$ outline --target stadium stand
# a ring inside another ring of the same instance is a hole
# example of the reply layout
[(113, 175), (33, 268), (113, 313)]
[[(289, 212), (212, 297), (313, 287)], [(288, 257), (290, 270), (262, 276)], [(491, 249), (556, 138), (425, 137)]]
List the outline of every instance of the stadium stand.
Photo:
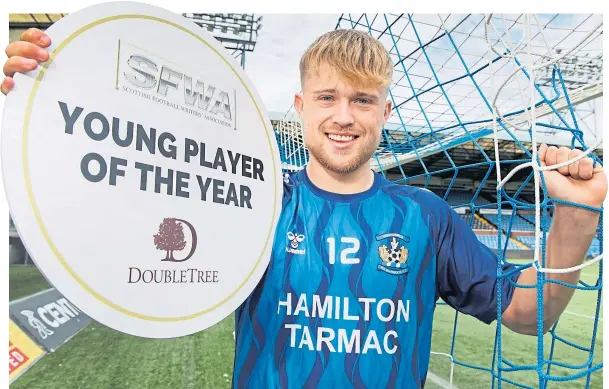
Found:
[[(534, 231), (534, 225), (530, 223), (526, 220), (522, 218), (517, 215), (502, 215), (501, 219), (502, 229), (507, 231), (511, 223), (511, 231)], [(497, 227), (499, 220), (498, 215), (494, 214), (486, 214), (482, 216)]]
[(472, 219), (472, 214), (460, 214), (461, 218), (469, 225), (471, 225)]
[[(591, 258), (595, 257), (600, 254), (600, 243), (599, 238), (595, 237), (592, 242), (590, 246), (586, 255), (587, 258)], [(517, 236), (516, 239), (527, 246), (531, 249), (533, 249), (535, 244), (535, 235), (528, 235), (526, 236)]]
[[(453, 206), (468, 205), (471, 201), (475, 193), (471, 191), (457, 190), (451, 190), (446, 200), (449, 205)], [(490, 204), (490, 201), (480, 195), (475, 200), (474, 204), (478, 206), (483, 205)], [(445, 192), (437, 190), (433, 192), (440, 197), (444, 198)]]
[[(532, 223), (532, 229), (534, 229), (535, 219), (535, 215), (525, 214), (526, 215), (521, 214), (520, 216), (525, 219), (531, 223)], [(544, 218), (548, 224), (547, 224), (549, 228), (551, 221), (551, 216), (545, 216), (541, 215), (540, 218), (541, 224), (542, 226), (544, 222)]]
[[(480, 241), (488, 247), (495, 250), (499, 249), (498, 240), (498, 234), (493, 234), (491, 235), (477, 235), (478, 240)], [(507, 246), (507, 250), (523, 250), (523, 248), (511, 240), (509, 240)], [(505, 247), (505, 243), (507, 238), (505, 234), (502, 234), (501, 241), (501, 247)]]
[(475, 203), (475, 205), (479, 206), (484, 205), (490, 204), (492, 203), (485, 198), (480, 195), (476, 198)]
[(490, 224), (486, 223), (485, 223), (479, 218), (475, 218), (473, 226), (473, 229), (484, 230), (494, 230), (497, 228), (493, 228)]
[[(469, 225), (470, 225), (473, 230), (496, 230), (491, 225), (483, 222), (478, 218), (473, 216), (473, 214), (460, 214), (461, 218)], [(473, 223), (472, 221), (473, 218)]]
[(529, 235), (525, 236), (519, 236), (515, 238), (530, 248), (533, 249), (535, 241), (535, 236), (533, 235)]
[(449, 205), (454, 206), (466, 204), (469, 204), (473, 196), (473, 193), (466, 191), (451, 191), (446, 199)]

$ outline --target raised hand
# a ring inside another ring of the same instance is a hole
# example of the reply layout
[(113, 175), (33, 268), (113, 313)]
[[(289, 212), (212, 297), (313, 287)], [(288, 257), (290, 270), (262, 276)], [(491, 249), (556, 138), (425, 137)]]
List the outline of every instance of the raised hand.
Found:
[[(543, 172), (549, 197), (600, 208), (607, 194), (608, 185), (606, 174), (601, 166), (593, 167), (593, 158), (585, 157), (576, 162), (558, 169)], [(539, 149), (538, 154), (540, 162), (542, 166), (550, 166), (564, 162), (583, 154), (581, 150), (564, 147), (559, 148), (542, 144)]]
[(38, 63), (46, 62), (49, 58), (49, 54), (43, 49), (50, 46), (51, 42), (50, 38), (41, 30), (34, 28), (30, 28), (20, 36), (20, 40), (10, 43), (7, 47), (5, 51), (8, 58), (4, 65), (3, 70), (5, 77), (0, 87), (1, 92), (6, 95), (14, 87), (15, 83), (13, 77), (15, 73), (23, 73), (37, 69)]

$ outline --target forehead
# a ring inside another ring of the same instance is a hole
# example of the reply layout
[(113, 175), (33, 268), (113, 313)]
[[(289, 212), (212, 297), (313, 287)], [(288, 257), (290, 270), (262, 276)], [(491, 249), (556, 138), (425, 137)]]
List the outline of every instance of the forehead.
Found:
[(359, 79), (357, 83), (349, 79), (341, 74), (340, 70), (328, 65), (324, 65), (316, 70), (310, 71), (303, 80), (302, 88), (305, 93), (318, 93), (322, 91), (332, 91), (337, 94), (351, 95), (360, 94), (364, 94), (382, 96), (385, 88), (379, 88), (367, 86), (365, 79)]

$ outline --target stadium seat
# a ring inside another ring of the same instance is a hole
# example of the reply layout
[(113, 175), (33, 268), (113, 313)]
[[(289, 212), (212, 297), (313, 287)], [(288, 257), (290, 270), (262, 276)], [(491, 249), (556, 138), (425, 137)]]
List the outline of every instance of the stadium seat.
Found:
[[(502, 229), (507, 231), (511, 224), (511, 231), (534, 231), (534, 225), (533, 225), (517, 215), (502, 215), (501, 219)], [(499, 221), (498, 215), (489, 215), (485, 214), (484, 217), (489, 221), (495, 225), (498, 225)]]

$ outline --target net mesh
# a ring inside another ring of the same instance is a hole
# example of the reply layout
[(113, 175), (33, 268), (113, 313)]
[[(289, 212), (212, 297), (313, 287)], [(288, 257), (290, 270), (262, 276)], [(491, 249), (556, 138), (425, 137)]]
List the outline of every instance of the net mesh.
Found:
[[(391, 181), (428, 188), (449, 202), (475, 230), (480, 240), (496, 251), (499, 277), (506, 277), (500, 265), (517, 255), (530, 259), (516, 263), (520, 269), (537, 266), (537, 284), (515, 286), (537, 288), (538, 307), (543, 306), (543, 287), (550, 282), (568, 285), (593, 303), (581, 330), (586, 336), (575, 339), (563, 333), (560, 319), (544, 337), (539, 327), (534, 360), (526, 364), (505, 357), (504, 330), (498, 313), (492, 352), (484, 361), (468, 359), (468, 352), (458, 353), (458, 338), (468, 331), (458, 326), (460, 315), (455, 311), (449, 350), (434, 350), (433, 354), (446, 356), (451, 365), (449, 380), (452, 384), (454, 366), (485, 372), (490, 387), (545, 388), (554, 383), (577, 380), (590, 388), (592, 376), (603, 367), (594, 357), (600, 316), (602, 281), (602, 218), (595, 238), (589, 250), (586, 265), (599, 263), (590, 276), (573, 286), (547, 279), (545, 265), (546, 242), (554, 204), (560, 201), (548, 197), (545, 185), (537, 166), (536, 149), (541, 142), (580, 148), (602, 165), (602, 152), (594, 149), (600, 145), (602, 130), (602, 15), (543, 15), (472, 15), (342, 14), (335, 28), (362, 30), (379, 40), (388, 49), (394, 64), (394, 74), (388, 97), (393, 105), (392, 115), (382, 130), (382, 140), (371, 162), (373, 168)], [(300, 170), (308, 161), (309, 156), (303, 141), (302, 125), (291, 107), (287, 114), (275, 126), (284, 171)], [(539, 308), (538, 320), (544, 312)]]

